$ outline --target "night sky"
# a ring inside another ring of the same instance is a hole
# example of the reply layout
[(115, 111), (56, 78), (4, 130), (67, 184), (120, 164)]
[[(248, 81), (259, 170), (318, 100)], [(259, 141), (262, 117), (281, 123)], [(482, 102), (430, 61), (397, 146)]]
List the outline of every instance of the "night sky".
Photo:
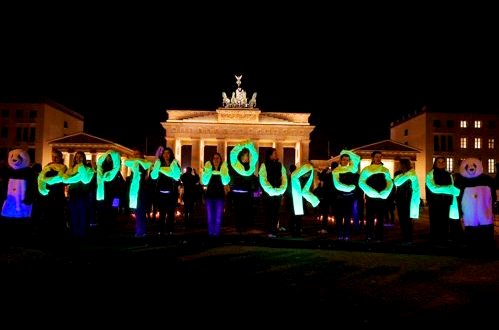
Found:
[[(311, 158), (326, 158), (328, 141), (331, 155), (337, 153), (344, 147), (351, 148), (389, 138), (389, 123), (426, 105), (436, 111), (497, 112), (499, 105), (499, 58), (497, 48), (497, 24), (488, 18), (474, 15), (463, 8), (462, 13), (425, 15), (403, 11), (395, 18), (387, 14), (372, 15), (369, 10), (343, 12), (294, 8), (288, 13), (248, 8), (245, 13), (231, 16), (227, 8), (211, 16), (202, 8), (194, 13), (182, 12), (127, 9), (125, 13), (103, 10), (82, 9), (78, 14), (44, 16), (23, 15), (21, 20), (8, 20), (2, 23), (0, 66), (0, 96), (46, 96), (85, 115), (85, 131), (115, 141), (129, 147), (144, 146), (147, 138), (149, 154), (163, 141), (160, 121), (166, 120), (166, 109), (191, 109), (214, 110), (221, 105), (221, 91), (231, 94), (236, 87), (234, 74), (243, 74), (242, 85), (249, 97), (256, 90), (258, 107), (263, 111), (312, 112), (310, 122), (318, 127), (312, 137)], [(135, 116), (125, 115), (130, 109)], [(369, 116), (358, 115), (368, 110)]]

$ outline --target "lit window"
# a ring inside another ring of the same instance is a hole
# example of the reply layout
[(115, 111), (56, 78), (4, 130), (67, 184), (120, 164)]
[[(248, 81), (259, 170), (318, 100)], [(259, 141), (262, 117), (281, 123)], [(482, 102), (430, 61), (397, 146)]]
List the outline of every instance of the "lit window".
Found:
[(496, 163), (495, 159), (488, 159), (488, 173), (495, 173), (495, 161)]
[(474, 138), (474, 148), (477, 149), (481, 149), (481, 138)]
[(446, 168), (448, 172), (452, 172), (454, 167), (453, 165), (454, 161), (453, 163), (453, 158), (446, 158)]
[(481, 128), (481, 121), (477, 120), (475, 120), (474, 123), (474, 128)]
[(461, 120), (460, 123), (460, 128), (467, 128), (467, 121), (463, 120)]
[(460, 148), (462, 149), (466, 149), (467, 147), (467, 137), (461, 137), (460, 140)]
[(495, 139), (493, 138), (489, 138), (488, 141), (488, 149), (495, 149)]

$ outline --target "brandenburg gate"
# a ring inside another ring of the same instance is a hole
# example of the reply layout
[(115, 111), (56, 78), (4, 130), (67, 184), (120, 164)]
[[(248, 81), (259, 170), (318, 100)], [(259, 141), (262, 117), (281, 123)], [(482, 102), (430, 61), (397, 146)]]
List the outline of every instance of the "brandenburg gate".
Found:
[(311, 113), (262, 112), (256, 105), (256, 92), (247, 102), (246, 93), (240, 86), (242, 76), (236, 76), (238, 88), (232, 93), (230, 100), (224, 91), (222, 95), (222, 106), (214, 111), (190, 110), (167, 110), (167, 121), (162, 124), (166, 131), (166, 145), (172, 149), (178, 162), (182, 165), (183, 146), (190, 146), (190, 165), (200, 173), (205, 161), (209, 160), (214, 151), (218, 151), (222, 155), (224, 160), (228, 160), (229, 153), (233, 146), (243, 141), (251, 140), (260, 151), (268, 147), (276, 148), (279, 159), (286, 165), (290, 163), (303, 164), (309, 162), (309, 152), (310, 134), (315, 128), (307, 122)]

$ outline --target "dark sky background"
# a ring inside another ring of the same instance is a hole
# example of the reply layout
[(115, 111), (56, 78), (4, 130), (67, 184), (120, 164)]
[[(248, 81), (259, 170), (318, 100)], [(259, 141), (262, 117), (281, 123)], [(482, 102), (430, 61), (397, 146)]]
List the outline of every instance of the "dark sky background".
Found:
[(42, 96), (49, 97), (83, 114), (86, 132), (132, 147), (136, 145), (144, 147), (147, 137), (149, 152), (153, 152), (158, 144), (163, 143), (160, 121), (166, 120), (166, 109), (190, 109), (213, 110), (221, 105), (221, 91), (230, 93), (236, 88), (234, 74), (243, 74), (242, 85), (249, 95), (258, 91), (257, 105), (262, 111), (311, 112), (310, 122), (318, 127), (312, 136), (311, 158), (326, 158), (328, 141), (332, 155), (344, 147), (351, 148), (389, 138), (389, 123), (426, 105), (436, 111), (497, 112), (499, 105), (498, 20), (473, 13), (466, 8), (452, 13), (447, 10), (429, 15), (425, 10), (394, 8), (376, 8), (377, 14), (366, 8), (349, 10), (288, 8), (284, 11), (255, 8), (236, 13), (230, 7), (220, 11), (205, 5), (194, 12), (183, 9), (163, 10), (127, 8), (95, 11), (89, 8), (42, 16), (35, 13), (17, 12), (6, 17), (1, 27), (0, 76), (0, 96)]

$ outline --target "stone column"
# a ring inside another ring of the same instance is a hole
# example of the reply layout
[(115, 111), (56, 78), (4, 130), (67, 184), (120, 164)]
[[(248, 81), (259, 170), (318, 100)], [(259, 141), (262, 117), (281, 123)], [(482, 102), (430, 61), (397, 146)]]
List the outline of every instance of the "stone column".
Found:
[(172, 149), (174, 152), (175, 154), (176, 140), (177, 139), (171, 138), (167, 139), (165, 139), (166, 141), (166, 146)]
[(301, 153), (301, 146), (300, 142), (296, 142), (295, 145), (294, 150), (295, 148), (295, 165), (297, 166), (301, 165), (301, 161), (300, 157)]
[(218, 140), (217, 143), (217, 150), (222, 156), (224, 161), (228, 161), (226, 152), (227, 148), (227, 143), (225, 139), (221, 140)]
[(277, 150), (277, 155), (281, 163), (283, 162), (284, 154), (284, 146), (282, 142), (276, 142), (275, 146), (276, 152)]
[(129, 169), (126, 165), (125, 167), (125, 162), (128, 158), (129, 157), (122, 156), (120, 157), (121, 161), (120, 171), (123, 178), (125, 181), (129, 174)]
[[(73, 163), (74, 155), (74, 153), (69, 153), (69, 152), (67, 153), (68, 157), (64, 157), (64, 163), (68, 168), (71, 168), (71, 164)], [(64, 154), (62, 155), (64, 156)]]
[(253, 140), (253, 145), (254, 143), (255, 148), (259, 154), (259, 146), (260, 144), (258, 140)]
[(300, 149), (299, 154), (300, 152), (300, 159), (299, 157), (300, 163), (301, 165), (305, 164), (309, 162), (309, 146), (310, 140), (304, 140), (300, 142)]
[(201, 169), (203, 168), (204, 164), (206, 161), (204, 158), (204, 148), (205, 146), (204, 139), (200, 139), (199, 148), (199, 166), (197, 170), (198, 175), (200, 172), (201, 174)]
[(229, 158), (230, 156), (227, 151), (229, 145), (227, 139), (225, 139), (224, 144), (223, 154), (221, 155), (223, 155), (225, 160), (229, 163)]
[[(257, 152), (258, 156), (259, 154), (259, 145), (260, 145), (259, 141), (255, 140), (254, 139), (253, 143)], [(259, 167), (258, 163), (259, 164), (260, 164), (262, 160), (260, 158), (256, 166), (255, 170), (255, 174), (258, 175)]]
[(175, 139), (174, 144), (174, 148), (171, 149), (174, 150), (175, 158), (180, 166), (182, 165), (181, 156), (181, 150), (182, 144), (180, 139)]
[(200, 167), (200, 140), (198, 139), (194, 140), (192, 140), (192, 146), (191, 163), (191, 167), (196, 169), (199, 174), (202, 167), (201, 165)]

